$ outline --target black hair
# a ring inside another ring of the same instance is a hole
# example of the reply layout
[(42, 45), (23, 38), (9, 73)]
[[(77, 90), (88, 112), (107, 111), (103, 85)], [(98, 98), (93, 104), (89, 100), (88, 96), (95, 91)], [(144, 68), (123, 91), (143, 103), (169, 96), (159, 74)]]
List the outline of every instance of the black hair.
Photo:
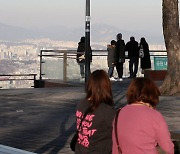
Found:
[(111, 45), (116, 45), (116, 41), (114, 40), (112, 40), (111, 43)]

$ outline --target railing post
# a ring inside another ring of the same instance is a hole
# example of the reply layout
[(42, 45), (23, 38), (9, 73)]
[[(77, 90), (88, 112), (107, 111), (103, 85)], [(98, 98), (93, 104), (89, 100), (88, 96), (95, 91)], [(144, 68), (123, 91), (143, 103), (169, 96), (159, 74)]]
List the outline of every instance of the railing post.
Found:
[(63, 81), (66, 82), (67, 80), (67, 52), (65, 51), (63, 55)]
[(36, 76), (38, 74), (33, 74), (34, 76), (34, 86), (35, 88)]
[(42, 80), (42, 50), (40, 50), (40, 80)]

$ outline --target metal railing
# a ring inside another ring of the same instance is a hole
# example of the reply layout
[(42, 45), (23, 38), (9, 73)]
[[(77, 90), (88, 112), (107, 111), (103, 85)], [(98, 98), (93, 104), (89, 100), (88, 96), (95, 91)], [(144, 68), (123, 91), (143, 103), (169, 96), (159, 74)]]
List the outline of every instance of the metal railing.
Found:
[[(74, 77), (75, 80), (78, 80), (76, 79), (81, 77), (80, 76), (78, 65), (76, 62), (76, 58), (77, 52), (76, 50), (41, 50), (40, 53), (40, 76), (39, 74), (40, 80), (45, 79), (60, 79), (64, 81), (66, 81)], [(108, 69), (107, 64), (107, 50), (93, 50), (92, 53), (92, 58), (91, 71), (93, 71), (95, 69)], [(151, 62), (153, 69), (154, 67), (154, 61), (153, 57), (167, 57), (167, 52), (164, 50), (150, 50)], [(129, 72), (128, 68), (128, 64), (127, 51), (126, 54), (126, 60), (124, 68), (124, 73), (125, 71), (124, 77), (127, 77)], [(140, 73), (140, 71), (137, 73), (139, 73), (138, 76), (142, 76), (143, 74)], [(51, 68), (47, 69), (51, 65), (52, 65)], [(48, 58), (51, 61), (49, 62), (48, 63)], [(50, 76), (54, 74), (52, 73), (57, 73), (53, 75), (55, 76)], [(56, 72), (60, 71), (59, 74)], [(54, 61), (58, 61), (57, 63)]]
[[(38, 75), (39, 76), (39, 80), (50, 79), (57, 79), (65, 82), (68, 81), (78, 82), (81, 81), (80, 70), (79, 66), (77, 63), (76, 59), (77, 51), (75, 50), (41, 50), (39, 55), (40, 59), (40, 63), (39, 67), (40, 71)], [(37, 74), (1, 74), (0, 77), (0, 88), (6, 89), (17, 88), (24, 88), (35, 87), (37, 82)], [(91, 71), (93, 71), (97, 69), (103, 69), (107, 71), (108, 70), (107, 61), (107, 50), (93, 50), (92, 52), (92, 56)], [(167, 52), (163, 50), (152, 50), (150, 51), (151, 59), (152, 69), (154, 69), (154, 57), (166, 57), (167, 59)], [(127, 58), (126, 56), (126, 59), (124, 67), (124, 76), (122, 77), (128, 77), (129, 75), (129, 63)], [(137, 76), (142, 76), (144, 75), (139, 70)], [(117, 76), (117, 72), (115, 70), (113, 75)], [(127, 52), (126, 51), (126, 55), (127, 57)], [(139, 69), (140, 70), (140, 66)]]
[[(14, 81), (20, 81), (24, 80), (29, 81), (27, 80), (33, 81), (33, 85), (31, 85), (31, 87), (35, 87), (35, 83), (37, 74), (0, 74), (0, 80), (1, 82), (5, 82), (9, 81), (10, 83), (10, 84)], [(0, 87), (0, 88), (4, 88), (2, 87)]]

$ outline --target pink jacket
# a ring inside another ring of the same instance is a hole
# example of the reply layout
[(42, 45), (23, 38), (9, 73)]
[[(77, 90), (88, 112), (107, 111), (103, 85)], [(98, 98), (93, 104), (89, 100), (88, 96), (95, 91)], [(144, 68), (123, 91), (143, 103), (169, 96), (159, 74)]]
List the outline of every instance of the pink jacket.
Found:
[[(119, 142), (122, 152), (122, 154), (157, 154), (157, 144), (168, 154), (174, 154), (174, 146), (171, 140), (169, 130), (168, 132), (168, 127), (161, 113), (156, 110), (150, 108), (146, 106), (140, 105), (127, 105), (120, 111), (118, 119), (118, 123), (117, 127), (118, 131), (118, 138)], [(118, 154), (118, 151), (113, 129), (112, 137), (113, 139), (112, 154)]]

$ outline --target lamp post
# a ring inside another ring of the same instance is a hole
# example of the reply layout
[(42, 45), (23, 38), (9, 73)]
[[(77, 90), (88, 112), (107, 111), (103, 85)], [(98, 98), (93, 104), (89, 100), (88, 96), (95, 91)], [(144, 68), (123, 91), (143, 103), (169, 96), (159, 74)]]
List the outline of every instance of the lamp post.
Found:
[(85, 82), (86, 84), (89, 77), (90, 73), (90, 54), (91, 50), (90, 45), (90, 0), (86, 0), (86, 10), (85, 25)]

